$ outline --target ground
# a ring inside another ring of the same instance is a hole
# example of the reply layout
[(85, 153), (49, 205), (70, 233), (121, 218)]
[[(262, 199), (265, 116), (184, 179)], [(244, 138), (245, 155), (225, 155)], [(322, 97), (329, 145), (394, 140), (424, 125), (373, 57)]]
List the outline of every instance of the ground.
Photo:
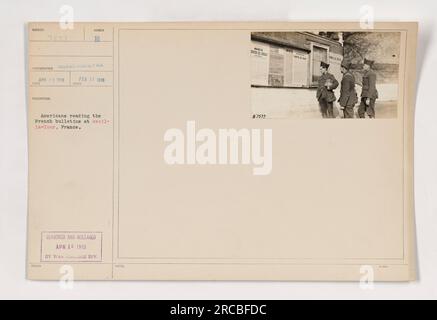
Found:
[[(256, 88), (252, 88), (252, 111), (254, 115), (258, 115), (267, 118), (286, 118), (309, 119), (317, 119), (322, 118), (320, 113), (318, 104), (315, 95), (315, 91), (311, 91), (303, 89), (300, 91), (290, 91), (286, 89)], [(393, 100), (389, 101), (385, 101), (377, 100), (375, 108), (376, 118), (381, 118), (385, 119), (397, 117), (397, 102)], [(343, 117), (342, 112), (339, 112), (339, 104), (335, 102), (335, 113), (338, 118)], [(355, 108), (358, 109), (358, 103)]]

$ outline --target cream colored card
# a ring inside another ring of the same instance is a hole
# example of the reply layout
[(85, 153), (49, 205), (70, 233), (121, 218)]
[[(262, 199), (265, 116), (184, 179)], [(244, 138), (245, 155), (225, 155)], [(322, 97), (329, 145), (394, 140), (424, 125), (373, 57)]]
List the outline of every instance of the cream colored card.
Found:
[[(80, 280), (262, 280), (408, 281), (415, 279), (413, 183), (413, 128), (417, 23), (376, 23), (372, 29), (365, 29), (357, 23), (304, 23), (282, 22), (220, 23), (78, 23), (61, 26), (57, 23), (30, 23), (28, 27), (28, 55), (29, 198), (27, 278), (53, 280), (67, 277)], [(343, 77), (355, 80), (351, 86)]]

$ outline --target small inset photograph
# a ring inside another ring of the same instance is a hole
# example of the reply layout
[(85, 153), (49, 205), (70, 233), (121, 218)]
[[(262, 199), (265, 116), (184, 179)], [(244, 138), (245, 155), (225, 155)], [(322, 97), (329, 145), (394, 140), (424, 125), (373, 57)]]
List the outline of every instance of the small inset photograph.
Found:
[(340, 32), (313, 31), (309, 32), (251, 32), (251, 94), (252, 118), (257, 119), (291, 118), (314, 119), (331, 119), (335, 118), (350, 119), (388, 119), (397, 117), (399, 66), (401, 34), (397, 32)]

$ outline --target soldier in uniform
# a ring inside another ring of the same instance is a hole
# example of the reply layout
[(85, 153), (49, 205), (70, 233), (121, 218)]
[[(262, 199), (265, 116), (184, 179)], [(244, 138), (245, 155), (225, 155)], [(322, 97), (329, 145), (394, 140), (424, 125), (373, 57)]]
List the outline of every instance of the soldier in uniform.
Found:
[(362, 84), (361, 102), (359, 107), (358, 112), (360, 118), (365, 118), (366, 112), (370, 119), (371, 118), (375, 118), (375, 102), (378, 97), (378, 92), (376, 88), (376, 73), (371, 69), (375, 61), (364, 59), (364, 64), (363, 66), (364, 72)]
[(321, 75), (318, 81), (318, 86), (316, 96), (319, 103), (320, 111), (323, 118), (334, 118), (333, 104), (336, 99), (333, 90), (338, 87), (338, 82), (333, 75), (328, 72), (329, 64), (325, 63), (326, 62), (321, 62), (320, 69)]
[(341, 64), (341, 70), (343, 77), (341, 83), (340, 93), (340, 97), (338, 101), (342, 110), (343, 110), (344, 118), (354, 118), (354, 107), (358, 100), (357, 94), (355, 88), (355, 79), (354, 75), (350, 71), (351, 63), (347, 62), (343, 60)]

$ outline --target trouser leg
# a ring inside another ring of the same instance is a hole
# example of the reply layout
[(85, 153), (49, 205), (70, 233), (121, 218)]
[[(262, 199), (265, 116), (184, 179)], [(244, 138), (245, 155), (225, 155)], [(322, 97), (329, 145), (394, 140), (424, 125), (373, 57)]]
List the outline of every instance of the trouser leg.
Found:
[(330, 118), (334, 118), (333, 103), (334, 102), (327, 102), (327, 117)]
[(320, 99), (319, 102), (319, 106), (321, 114), (323, 118), (327, 118), (327, 101), (323, 99)]
[(358, 110), (358, 114), (360, 118), (365, 118), (366, 108), (366, 104), (365, 102), (367, 98), (361, 98), (361, 100)]
[(368, 106), (367, 107), (366, 111), (369, 117), (371, 118), (375, 118), (375, 99), (370, 99), (370, 102)]
[(353, 118), (354, 116), (354, 107), (352, 106), (345, 106), (343, 110), (344, 114), (344, 118)]

